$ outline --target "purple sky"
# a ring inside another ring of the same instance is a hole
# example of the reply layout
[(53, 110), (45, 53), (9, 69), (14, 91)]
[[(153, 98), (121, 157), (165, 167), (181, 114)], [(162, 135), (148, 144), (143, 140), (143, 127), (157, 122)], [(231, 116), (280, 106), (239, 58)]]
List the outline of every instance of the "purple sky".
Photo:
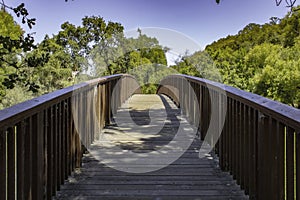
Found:
[(35, 38), (37, 42), (41, 41), (45, 34), (54, 35), (60, 30), (60, 26), (63, 22), (68, 21), (76, 25), (80, 25), (81, 19), (85, 16), (98, 15), (102, 17), (107, 21), (119, 22), (125, 27), (125, 31), (136, 29), (139, 27), (157, 27), (175, 30), (182, 33), (196, 41), (202, 48), (214, 41), (231, 34), (235, 34), (245, 26), (251, 22), (263, 24), (269, 21), (269, 18), (273, 16), (282, 17), (289, 11), (284, 5), (277, 7), (274, 0), (224, 0), (218, 5), (212, 0), (77, 0), (66, 2), (63, 0), (54, 0), (50, 1), (42, 0), (19, 0), (7, 1), (5, 2), (16, 7), (21, 2), (25, 2), (25, 5), (29, 12), (31, 17), (37, 18), (37, 23), (31, 32), (36, 32)]

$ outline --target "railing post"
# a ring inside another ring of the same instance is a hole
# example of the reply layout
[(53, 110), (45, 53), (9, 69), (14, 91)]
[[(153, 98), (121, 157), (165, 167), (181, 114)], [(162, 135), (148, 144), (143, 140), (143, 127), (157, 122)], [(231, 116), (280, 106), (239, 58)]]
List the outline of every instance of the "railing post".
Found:
[(232, 171), (233, 178), (236, 179), (237, 164), (236, 160), (237, 156), (236, 157), (237, 153), (236, 134), (237, 129), (236, 128), (236, 102), (233, 98), (231, 102), (232, 104), (231, 119), (231, 132), (232, 136), (231, 151), (232, 167), (231, 171)]
[[(17, 198), (20, 199), (24, 199), (24, 191), (25, 173), (24, 168), (25, 163), (24, 159), (25, 155), (25, 125), (24, 121), (21, 121), (21, 122), (17, 124), (17, 173), (19, 176), (17, 176)], [(19, 175), (23, 174), (23, 176), (21, 176)]]
[(9, 167), (7, 169), (7, 195), (8, 199), (15, 199), (16, 180), (16, 176), (15, 169), (16, 171), (15, 153), (16, 146), (15, 143), (16, 142), (15, 127), (9, 127), (7, 131), (7, 162)]
[(257, 153), (258, 155), (257, 151), (258, 129), (258, 111), (252, 108), (251, 107), (249, 114), (250, 119), (249, 124), (250, 122), (250, 128), (249, 141), (250, 149), (249, 147), (250, 153), (250, 168), (249, 179), (250, 177), (249, 186), (249, 193), (250, 199), (257, 199), (257, 183), (258, 179), (257, 166), (257, 160), (258, 158)]
[(294, 200), (295, 191), (294, 188), (294, 176), (295, 162), (294, 157), (295, 159), (294, 136), (295, 132), (292, 128), (288, 127), (287, 126), (286, 135), (286, 188), (286, 196), (287, 200)]
[(72, 147), (71, 143), (73, 123), (72, 112), (72, 97), (71, 97), (67, 99), (66, 104), (67, 109), (66, 110), (67, 123), (66, 130), (66, 140), (67, 146), (66, 144), (67, 156), (67, 161), (66, 159), (67, 167), (67, 171), (66, 173), (68, 176), (71, 175), (72, 170)]
[(32, 186), (33, 184), (33, 193), (32, 198), (35, 199), (43, 199), (44, 197), (44, 148), (43, 150), (44, 144), (44, 112), (40, 112), (32, 116), (32, 125), (33, 123), (32, 129), (33, 135), (32, 139), (33, 159), (33, 163), (32, 167), (33, 175)]
[(244, 113), (242, 115), (243, 119), (242, 126), (244, 130), (243, 140), (244, 152), (243, 156), (242, 157), (244, 167), (243, 168), (243, 175), (242, 173), (243, 179), (245, 194), (249, 195), (249, 183), (250, 165), (250, 130), (251, 130), (249, 125), (250, 125), (249, 121), (250, 121), (249, 115), (250, 109), (247, 105), (244, 105), (242, 112)]
[(296, 191), (297, 191), (296, 195), (296, 199), (300, 200), (300, 131), (299, 129), (296, 133), (296, 156), (297, 154), (296, 161), (296, 188), (297, 186)]
[(284, 151), (285, 145), (285, 129), (283, 124), (277, 121), (276, 124), (276, 131), (275, 135), (276, 139), (276, 163), (277, 161), (275, 168), (276, 166), (276, 170), (274, 173), (278, 175), (274, 177), (277, 179), (277, 183), (275, 191), (277, 191), (277, 195), (276, 195), (278, 200), (286, 198), (285, 197), (285, 175), (284, 171), (285, 159)]
[(194, 83), (191, 81), (189, 81), (188, 88), (189, 88), (188, 99), (188, 103), (189, 115), (190, 123), (193, 124), (194, 124)]
[[(241, 147), (241, 137), (243, 133), (242, 134), (241, 125), (241, 102), (237, 101), (236, 102), (236, 138), (236, 176), (237, 184), (241, 185), (241, 170), (242, 164), (241, 159), (242, 151), (243, 151)], [(241, 187), (242, 189), (244, 188), (242, 187)]]
[[(61, 184), (63, 184), (65, 179), (67, 178), (66, 173), (66, 166), (67, 156), (66, 158), (67, 153), (66, 149), (67, 145), (66, 140), (66, 123), (67, 125), (66, 116), (66, 108), (65, 101), (64, 99), (61, 103), (61, 138), (61, 154), (62, 152), (61, 158), (62, 162), (61, 163)], [(46, 114), (45, 116), (47, 116)]]
[(208, 99), (209, 94), (206, 86), (202, 86), (202, 99), (203, 97), (202, 106), (203, 110), (201, 119), (202, 117), (201, 139), (204, 140), (207, 132), (208, 125), (210, 118), (209, 107), (209, 97)]
[(58, 124), (57, 131), (57, 152), (58, 160), (57, 167), (58, 173), (57, 182), (58, 180), (57, 184), (60, 188), (60, 186), (63, 182), (62, 181), (62, 168), (61, 170), (62, 162), (63, 162), (62, 159), (62, 114), (61, 107), (61, 103), (60, 101), (57, 105), (57, 116)]
[(233, 114), (233, 99), (229, 97), (226, 98), (228, 98), (227, 101), (228, 106), (227, 109), (227, 118), (228, 122), (227, 127), (227, 139), (228, 143), (227, 147), (228, 151), (228, 170), (232, 176), (233, 172), (233, 151), (233, 136), (234, 138), (233, 129), (233, 119), (234, 121)]
[(51, 199), (52, 195), (56, 192), (53, 189), (52, 185), (53, 183), (53, 135), (53, 111), (52, 107), (51, 107), (47, 109), (47, 134), (45, 140), (46, 143), (45, 144), (47, 148), (47, 161), (46, 159), (47, 166), (46, 164), (47, 169), (46, 171), (47, 175), (46, 184), (47, 195), (47, 199)]
[(272, 175), (272, 170), (275, 168), (272, 168), (272, 149), (271, 151), (272, 145), (272, 119), (270, 116), (266, 116), (261, 113), (259, 115), (259, 126), (258, 147), (258, 198), (261, 199), (274, 199), (274, 195), (273, 186), (274, 183)]
[(6, 173), (7, 175), (6, 167), (7, 163), (6, 154), (6, 131), (2, 130), (0, 130), (0, 199), (6, 199), (6, 190), (7, 186), (6, 181)]

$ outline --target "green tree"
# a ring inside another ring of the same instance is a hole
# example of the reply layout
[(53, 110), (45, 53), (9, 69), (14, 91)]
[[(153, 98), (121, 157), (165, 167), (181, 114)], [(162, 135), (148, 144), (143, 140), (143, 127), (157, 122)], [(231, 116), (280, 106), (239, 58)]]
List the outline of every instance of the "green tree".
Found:
[(206, 51), (199, 51), (192, 54), (194, 55), (188, 56), (189, 55), (182, 56), (182, 58), (177, 62), (175, 66), (171, 66), (180, 73), (199, 77), (208, 79), (221, 82), (221, 78), (220, 74), (213, 61)]
[(113, 38), (115, 42), (103, 46), (100, 42), (92, 51), (92, 55), (93, 61), (95, 66), (97, 66), (96, 71), (96, 75), (110, 74), (121, 73), (125, 73), (134, 68), (144, 64), (156, 64), (167, 65), (167, 62), (165, 54), (168, 49), (161, 46), (156, 38), (149, 37), (138, 30), (139, 34), (137, 38), (125, 38), (123, 34), (115, 34)]
[[(22, 17), (22, 24), (27, 24), (31, 29), (35, 22), (35, 18), (28, 18), (29, 13), (25, 7), (24, 2), (15, 8), (10, 7), (3, 1), (0, 2), (1, 7), (0, 16), (1, 16), (0, 23), (1, 28), (0, 35), (0, 63), (2, 70), (2, 74), (0, 78), (0, 88), (1, 90), (0, 95), (3, 95), (3, 86), (9, 89), (12, 89), (16, 83), (20, 82), (25, 84), (28, 86), (29, 90), (36, 91), (37, 87), (34, 83), (27, 80), (22, 77), (22, 73), (19, 71), (20, 63), (18, 58), (22, 56), (24, 52), (27, 52), (31, 50), (35, 47), (33, 38), (30, 34), (24, 35), (25, 33), (18, 24), (14, 21), (12, 16), (6, 12), (6, 9), (10, 9), (15, 13), (17, 17)], [(4, 68), (11, 68), (8, 70)]]
[(27, 54), (26, 59), (30, 59), (31, 57), (38, 58), (44, 62), (37, 62), (35, 68), (32, 69), (28, 68), (26, 69), (32, 71), (27, 71), (27, 74), (30, 73), (32, 78), (40, 87), (39, 94), (49, 93), (49, 92), (66, 87), (74, 83), (74, 77), (72, 77), (72, 70), (74, 70), (73, 66), (74, 62), (73, 62), (71, 54), (65, 51), (64, 47), (56, 43), (57, 39), (56, 40), (57, 35), (50, 39), (47, 35), (43, 41), (39, 44), (37, 48), (31, 52)]
[(299, 65), (300, 67), (299, 52), (300, 47), (299, 42), (299, 33), (300, 29), (299, 24), (300, 7), (294, 7), (293, 12), (289, 12), (283, 19), (271, 19), (271, 21), (263, 25), (255, 24), (250, 24), (240, 31), (236, 35), (228, 36), (217, 41), (207, 46), (205, 50), (210, 55), (221, 74), (224, 83), (245, 90), (253, 92), (266, 97), (274, 99), (299, 108)]

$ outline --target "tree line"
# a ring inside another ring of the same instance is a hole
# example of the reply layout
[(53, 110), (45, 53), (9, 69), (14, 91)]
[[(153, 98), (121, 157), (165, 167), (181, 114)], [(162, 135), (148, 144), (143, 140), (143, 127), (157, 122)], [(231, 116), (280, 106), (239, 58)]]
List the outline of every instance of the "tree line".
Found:
[[(283, 18), (272, 17), (269, 22), (262, 25), (251, 23), (234, 35), (230, 35), (207, 46), (204, 51), (197, 52), (192, 55), (183, 55), (174, 66), (167, 68), (167, 62), (165, 54), (169, 49), (160, 45), (157, 39), (143, 34), (141, 30), (137, 30), (138, 34), (137, 38), (125, 38), (124, 33), (124, 27), (118, 22), (107, 22), (100, 16), (83, 17), (81, 25), (76, 26), (68, 22), (63, 23), (59, 32), (51, 36), (46, 35), (44, 39), (38, 44), (34, 44), (34, 39), (32, 35), (25, 32), (20, 25), (15, 22), (13, 16), (6, 11), (12, 9), (16, 16), (22, 18), (22, 23), (28, 25), (30, 29), (35, 23), (35, 18), (28, 18), (29, 14), (23, 3), (15, 9), (2, 5), (0, 16), (0, 109), (14, 104), (73, 84), (88, 79), (105, 75), (129, 72), (137, 76), (140, 83), (155, 82), (172, 71), (205, 78), (217, 81), (279, 101), (300, 108), (300, 38), (299, 34), (300, 28), (300, 10), (297, 6)], [(145, 93), (155, 92), (156, 87), (153, 83), (142, 87)]]
[[(0, 12), (0, 89), (0, 108), (7, 107), (30, 98), (72, 85), (78, 82), (100, 76), (121, 73), (125, 73), (131, 71), (139, 75), (141, 83), (152, 77), (141, 76), (141, 74), (149, 74), (149, 70), (159, 65), (166, 66), (167, 64), (165, 53), (168, 49), (160, 45), (157, 39), (149, 37), (138, 30), (138, 36), (135, 38), (126, 38), (124, 35), (124, 28), (120, 23), (112, 22), (106, 22), (101, 16), (96, 16), (84, 17), (80, 26), (76, 26), (68, 22), (63, 23), (59, 32), (51, 36), (46, 35), (44, 39), (38, 44), (34, 44), (34, 41), (30, 34), (26, 35), (20, 25), (15, 22), (12, 15), (2, 8)], [(139, 66), (150, 66), (141, 68), (144, 70), (132, 70)], [(155, 88), (150, 91), (148, 87), (144, 87), (145, 92), (152, 92)]]
[[(295, 9), (287, 14), (284, 18), (280, 19), (276, 17), (272, 17), (269, 22), (262, 25), (253, 23), (249, 24), (241, 30), (235, 35), (231, 35), (214, 42), (206, 47), (204, 51), (197, 52), (191, 56), (183, 56), (174, 68), (178, 69), (179, 72), (224, 82), (226, 84), (267, 97), (295, 107), (300, 108), (300, 13), (300, 7), (295, 7)], [(219, 72), (218, 77), (213, 75)]]

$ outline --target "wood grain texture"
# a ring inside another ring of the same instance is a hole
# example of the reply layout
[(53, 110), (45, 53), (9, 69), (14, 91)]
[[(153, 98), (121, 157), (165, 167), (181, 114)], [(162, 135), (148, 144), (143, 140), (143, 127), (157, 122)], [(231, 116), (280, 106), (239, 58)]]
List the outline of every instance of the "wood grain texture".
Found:
[[(103, 129), (101, 136), (102, 140), (94, 142), (91, 146), (90, 152), (84, 156), (82, 167), (73, 173), (59, 191), (54, 199), (145, 199), (248, 199), (229, 173), (221, 171), (218, 165), (218, 160), (212, 153), (203, 158), (199, 159), (199, 150), (202, 143), (198, 138), (194, 137), (190, 146), (187, 150), (182, 150), (181, 157), (168, 165), (162, 154), (159, 164), (150, 159), (141, 164), (134, 161), (130, 162), (131, 157), (126, 157), (126, 152), (131, 151), (141, 155), (158, 150), (169, 145), (173, 139), (179, 128), (180, 124), (189, 125), (185, 119), (180, 118), (180, 110), (169, 99), (162, 95), (135, 95), (129, 99), (129, 110), (131, 117), (138, 128), (134, 129), (131, 123), (125, 123), (119, 126), (114, 121)], [(131, 173), (114, 169), (108, 165), (111, 164), (116, 167), (123, 164), (117, 161), (120, 159), (128, 159), (129, 163), (125, 166), (134, 169), (138, 172), (142, 169), (149, 169), (155, 165), (161, 165), (161, 169), (144, 173)], [(103, 149), (115, 156), (110, 159), (106, 157), (106, 164), (97, 159), (98, 157), (94, 155), (95, 150), (103, 151)], [(167, 153), (170, 158), (176, 158), (178, 151), (174, 146), (169, 146)], [(162, 115), (157, 114), (161, 112), (161, 108), (167, 111), (167, 117), (164, 121)], [(123, 117), (125, 108), (121, 108), (117, 113), (118, 117)], [(156, 128), (160, 123), (164, 124), (158, 133)], [(156, 113), (151, 113), (151, 109), (154, 109)]]

